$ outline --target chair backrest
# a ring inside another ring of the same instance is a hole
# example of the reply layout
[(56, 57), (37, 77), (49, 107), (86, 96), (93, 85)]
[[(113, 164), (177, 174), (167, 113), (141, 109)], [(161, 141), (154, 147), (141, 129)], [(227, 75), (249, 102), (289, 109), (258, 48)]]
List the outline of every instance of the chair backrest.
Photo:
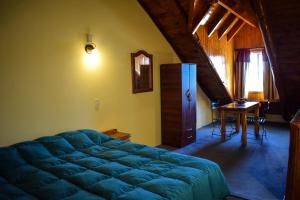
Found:
[(270, 102), (268, 99), (267, 101), (263, 103), (263, 108), (260, 110), (262, 111), (261, 116), (265, 117), (265, 115), (269, 112), (270, 108)]
[(214, 111), (220, 107), (220, 102), (218, 101), (211, 101), (211, 114), (212, 122), (217, 121), (215, 120), (219, 120), (219, 116), (218, 112), (216, 112)]
[(212, 110), (216, 109), (220, 106), (220, 102), (218, 101), (211, 101), (211, 108)]

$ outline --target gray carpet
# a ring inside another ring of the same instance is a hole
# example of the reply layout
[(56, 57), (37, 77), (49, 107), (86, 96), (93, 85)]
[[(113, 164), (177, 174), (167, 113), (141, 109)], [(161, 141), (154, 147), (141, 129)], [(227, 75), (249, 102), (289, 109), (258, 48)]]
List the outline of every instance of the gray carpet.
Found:
[(246, 199), (255, 200), (268, 200), (283, 199), (284, 195), (287, 169), (288, 157), (289, 133), (289, 128), (287, 124), (269, 124), (267, 127), (267, 139), (264, 140), (262, 145), (260, 139), (256, 139), (253, 133), (253, 126), (248, 126), (248, 143), (246, 147), (241, 147), (240, 144), (241, 133), (236, 134), (230, 139), (223, 143), (220, 142), (220, 137), (211, 135), (212, 128), (210, 125), (202, 128), (197, 131), (197, 138), (196, 142), (183, 148), (177, 149), (161, 146), (159, 147), (167, 148), (176, 152), (201, 157), (206, 158), (219, 164), (224, 173), (231, 191), (234, 195), (242, 197)]

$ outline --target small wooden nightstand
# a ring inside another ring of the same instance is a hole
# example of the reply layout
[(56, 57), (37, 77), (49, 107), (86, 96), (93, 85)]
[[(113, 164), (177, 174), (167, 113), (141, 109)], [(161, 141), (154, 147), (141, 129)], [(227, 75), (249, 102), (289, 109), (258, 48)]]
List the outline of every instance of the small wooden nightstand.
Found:
[(126, 141), (130, 141), (130, 139), (131, 135), (128, 133), (119, 132), (117, 129), (113, 129), (109, 130), (103, 131), (101, 132), (103, 133), (110, 136), (111, 137), (121, 140)]

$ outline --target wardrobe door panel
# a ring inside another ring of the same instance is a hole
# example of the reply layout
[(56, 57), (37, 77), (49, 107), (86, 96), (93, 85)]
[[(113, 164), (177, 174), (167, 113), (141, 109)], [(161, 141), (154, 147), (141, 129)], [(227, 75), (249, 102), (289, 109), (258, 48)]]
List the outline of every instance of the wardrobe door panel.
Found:
[(184, 64), (182, 67), (182, 89), (183, 87), (182, 94), (182, 104), (183, 102), (182, 108), (183, 120), (182, 133), (183, 131), (182, 138), (182, 146), (189, 144), (195, 141), (196, 139), (195, 129), (196, 127), (196, 73), (196, 66), (193, 64)]
[(195, 142), (196, 140), (196, 112), (197, 94), (197, 68), (195, 64), (190, 64), (190, 90), (192, 94), (192, 97), (190, 103), (190, 122), (189, 126), (192, 127), (193, 131), (192, 133), (194, 138), (192, 142)]
[(162, 132), (162, 144), (173, 146), (181, 146), (182, 124), (182, 112), (181, 105), (182, 107), (181, 100), (182, 99), (181, 92), (182, 91), (181, 84), (181, 64), (167, 64), (161, 66), (161, 72), (160, 70), (161, 76), (161, 118), (162, 126), (161, 124)]

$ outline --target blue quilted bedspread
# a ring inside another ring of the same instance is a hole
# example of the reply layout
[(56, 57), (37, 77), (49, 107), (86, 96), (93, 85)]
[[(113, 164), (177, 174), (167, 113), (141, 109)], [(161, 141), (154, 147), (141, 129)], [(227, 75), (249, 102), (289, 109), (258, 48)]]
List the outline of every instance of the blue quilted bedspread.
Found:
[(80, 131), (67, 132), (52, 136), (43, 137), (36, 140), (19, 143), (8, 147), (0, 147), (0, 199), (63, 199), (67, 200), (100, 199), (137, 200), (212, 200), (219, 199), (230, 194), (223, 175), (218, 165), (208, 160), (174, 153), (168, 151), (139, 144), (117, 140), (92, 130), (78, 130)]

